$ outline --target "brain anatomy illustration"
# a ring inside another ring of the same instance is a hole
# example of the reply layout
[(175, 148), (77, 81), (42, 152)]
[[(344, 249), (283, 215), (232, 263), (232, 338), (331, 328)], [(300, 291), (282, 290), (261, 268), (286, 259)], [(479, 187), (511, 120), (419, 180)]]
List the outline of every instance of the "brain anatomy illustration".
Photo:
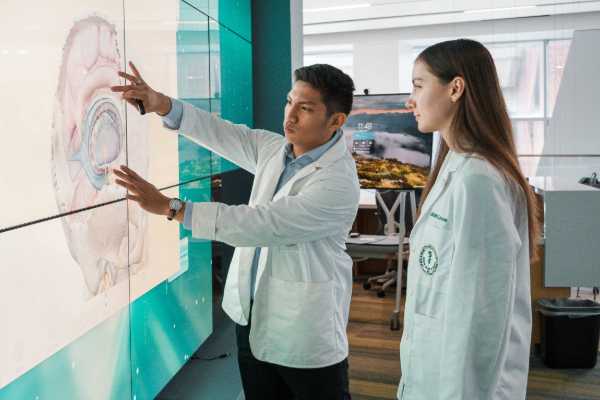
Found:
[[(125, 104), (120, 96), (110, 91), (110, 87), (122, 84), (117, 74), (121, 64), (116, 27), (105, 18), (95, 13), (76, 20), (66, 39), (55, 100), (52, 133), (52, 156), (51, 169), (54, 188), (59, 213), (75, 212), (61, 219), (71, 255), (79, 265), (83, 276), (83, 297), (87, 300), (105, 291), (139, 271), (147, 264), (148, 252), (147, 214), (136, 205), (124, 200), (104, 205), (125, 196), (125, 190), (114, 183), (113, 169), (126, 164), (146, 178), (148, 169), (148, 123), (136, 113), (130, 113), (126, 138)], [(96, 204), (100, 207), (88, 209)]]

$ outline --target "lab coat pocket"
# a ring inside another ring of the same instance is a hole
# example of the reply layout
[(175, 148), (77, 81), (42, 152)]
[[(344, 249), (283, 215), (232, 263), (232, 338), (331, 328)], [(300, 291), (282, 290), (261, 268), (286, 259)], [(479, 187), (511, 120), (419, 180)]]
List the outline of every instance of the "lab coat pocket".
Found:
[(334, 314), (335, 306), (334, 287), (333, 280), (316, 283), (294, 282), (277, 279), (271, 277), (269, 281), (269, 324), (268, 328), (269, 346), (273, 354), (285, 354), (290, 366), (303, 367), (317, 367), (324, 363), (335, 359), (336, 340)]
[(271, 271), (271, 277), (282, 280), (300, 282), (310, 282), (310, 277), (306, 265), (306, 254), (305, 243), (298, 243), (300, 244), (283, 245), (270, 248), (272, 266)]
[(419, 317), (423, 316), (427, 318), (434, 319), (437, 321), (443, 321), (446, 301), (446, 293), (432, 289), (431, 288), (416, 284), (414, 292), (415, 300), (415, 312)]
[(439, 398), (439, 383), (440, 373), (439, 368), (441, 360), (441, 349), (443, 325), (442, 321), (419, 314), (415, 313), (412, 339), (413, 341), (411, 353), (410, 369), (410, 373), (407, 380), (407, 390), (410, 390), (410, 399), (421, 399), (426, 400)]

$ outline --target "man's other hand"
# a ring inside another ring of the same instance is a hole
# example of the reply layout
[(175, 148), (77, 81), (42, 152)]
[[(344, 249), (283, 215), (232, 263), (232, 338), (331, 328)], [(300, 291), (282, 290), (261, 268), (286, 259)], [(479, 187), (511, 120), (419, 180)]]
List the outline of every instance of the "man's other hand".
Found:
[(162, 215), (168, 215), (170, 210), (169, 207), (170, 198), (162, 194), (156, 187), (145, 180), (132, 170), (122, 164), (121, 171), (115, 169), (113, 172), (119, 179), (114, 180), (117, 184), (127, 189), (130, 193), (126, 195), (127, 199), (137, 202), (143, 210), (153, 214)]
[(133, 84), (128, 85), (111, 87), (112, 92), (122, 92), (122, 98), (138, 110), (136, 99), (141, 100), (147, 113), (154, 112), (164, 116), (171, 110), (171, 102), (169, 98), (163, 94), (152, 89), (142, 78), (139, 72), (132, 62), (128, 63), (134, 75), (132, 75), (122, 72), (118, 72), (119, 76), (124, 78)]

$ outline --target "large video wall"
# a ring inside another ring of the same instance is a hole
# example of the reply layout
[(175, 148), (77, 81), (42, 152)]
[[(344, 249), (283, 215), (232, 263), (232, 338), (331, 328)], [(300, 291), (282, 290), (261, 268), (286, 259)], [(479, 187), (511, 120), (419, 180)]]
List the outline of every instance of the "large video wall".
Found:
[(250, 0), (102, 0), (4, 1), (0, 6), (0, 198), (0, 399), (153, 399), (212, 332), (211, 242), (195, 239), (179, 224), (147, 213), (125, 198), (126, 191), (115, 184), (111, 170), (125, 164), (159, 188), (165, 195), (195, 202), (211, 201), (211, 177), (238, 167), (164, 127), (157, 114), (143, 116), (107, 88), (124, 83), (116, 71), (130, 71), (127, 63), (132, 60), (149, 86), (239, 124), (252, 125)]

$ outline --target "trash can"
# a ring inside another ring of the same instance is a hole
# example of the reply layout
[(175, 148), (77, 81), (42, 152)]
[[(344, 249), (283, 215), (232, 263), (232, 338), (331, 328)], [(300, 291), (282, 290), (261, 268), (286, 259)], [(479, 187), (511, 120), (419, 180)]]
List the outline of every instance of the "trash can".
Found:
[(538, 300), (536, 310), (540, 312), (541, 353), (543, 362), (550, 368), (594, 368), (597, 362), (600, 333), (600, 303), (588, 299), (572, 298), (559, 298)]

